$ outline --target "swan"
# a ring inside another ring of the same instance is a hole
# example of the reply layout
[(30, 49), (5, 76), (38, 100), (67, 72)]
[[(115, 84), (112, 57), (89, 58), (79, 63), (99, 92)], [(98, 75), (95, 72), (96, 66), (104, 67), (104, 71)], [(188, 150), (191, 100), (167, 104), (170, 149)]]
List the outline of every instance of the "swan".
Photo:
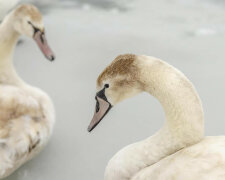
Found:
[(207, 180), (211, 179), (216, 180), (225, 180), (225, 136), (211, 137), (204, 137), (204, 118), (202, 105), (199, 97), (192, 83), (178, 70), (164, 61), (153, 57), (141, 55), (125, 54), (117, 57), (99, 76), (97, 80), (96, 106), (94, 116), (88, 127), (89, 132), (93, 130), (114, 105), (122, 101), (139, 93), (144, 91), (149, 93), (159, 100), (165, 112), (166, 120), (162, 128), (153, 135), (146, 139), (127, 146), (114, 155), (106, 167), (104, 178), (106, 180), (177, 180)]
[(0, 27), (0, 108), (0, 179), (4, 178), (9, 175), (24, 163), (34, 157), (37, 153), (38, 154), (47, 142), (52, 132), (55, 118), (53, 105), (48, 95), (40, 89), (33, 87), (24, 82), (17, 74), (12, 61), (14, 49), (16, 43), (21, 33), (22, 34), (34, 39), (48, 60), (54, 60), (54, 55), (49, 47), (45, 38), (44, 26), (42, 21), (42, 17), (38, 9), (32, 5), (24, 4), (16, 8), (5, 17)]
[(2, 19), (8, 11), (14, 7), (19, 1), (20, 0), (0, 0), (0, 22)]

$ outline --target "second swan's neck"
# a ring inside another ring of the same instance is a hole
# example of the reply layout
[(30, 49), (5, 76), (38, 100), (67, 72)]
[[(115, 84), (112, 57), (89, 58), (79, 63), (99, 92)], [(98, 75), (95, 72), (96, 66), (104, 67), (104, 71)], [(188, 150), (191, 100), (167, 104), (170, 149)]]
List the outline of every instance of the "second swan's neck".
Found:
[(0, 35), (1, 33), (0, 42), (0, 84), (10, 84), (17, 85), (22, 83), (22, 81), (18, 76), (15, 70), (13, 63), (13, 57), (15, 46), (17, 42), (19, 35), (14, 29), (13, 26), (10, 15), (7, 17), (6, 17), (0, 26)]
[(173, 142), (178, 145), (183, 147), (188, 146), (197, 142), (201, 140), (204, 134), (204, 118), (202, 106), (200, 99), (194, 87), (190, 81), (179, 71), (173, 67), (166, 63), (160, 60), (143, 56), (143, 58), (148, 58), (151, 71), (147, 70), (149, 68), (147, 63), (143, 69), (143, 74), (141, 78), (144, 83), (145, 81), (145, 90), (157, 98), (163, 107), (166, 117), (166, 121), (163, 128), (159, 132), (162, 137), (165, 132), (168, 135), (167, 138), (171, 137), (170, 142)]
[[(166, 63), (160, 60), (150, 57), (140, 55), (138, 64), (141, 70), (139, 74), (140, 78), (140, 84), (144, 85), (144, 90), (157, 98), (163, 107), (166, 118), (164, 125), (157, 133), (143, 141), (127, 146), (112, 158), (106, 170), (106, 180), (117, 179), (119, 180), (130, 179), (147, 167), (149, 167), (155, 163), (183, 148), (199, 142), (204, 137), (204, 117), (201, 102), (195, 89), (191, 83), (182, 73)], [(115, 170), (116, 166), (123, 171)]]
[(189, 146), (198, 142), (203, 138), (204, 134), (204, 118), (202, 106), (200, 99), (194, 87), (190, 81), (179, 71), (173, 67), (166, 63), (160, 60), (148, 57), (142, 56), (145, 65), (140, 69), (142, 69), (140, 81), (145, 82), (145, 90), (158, 99), (163, 107), (166, 117), (166, 121), (164, 125), (157, 133), (146, 140), (144, 142), (148, 156), (147, 159), (149, 161), (148, 164), (152, 164), (169, 155), (185, 147)]

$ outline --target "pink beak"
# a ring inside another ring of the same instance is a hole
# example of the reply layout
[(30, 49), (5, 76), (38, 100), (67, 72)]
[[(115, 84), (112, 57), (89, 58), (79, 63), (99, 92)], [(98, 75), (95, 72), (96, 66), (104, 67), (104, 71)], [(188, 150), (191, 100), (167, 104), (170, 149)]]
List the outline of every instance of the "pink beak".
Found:
[(111, 108), (112, 107), (110, 103), (98, 97), (95, 98), (97, 98), (96, 101), (97, 99), (96, 109), (93, 117), (88, 127), (88, 131), (91, 132), (100, 122), (108, 112)]
[(54, 54), (51, 49), (48, 45), (47, 41), (45, 37), (45, 34), (43, 32), (39, 31), (38, 31), (34, 34), (33, 38), (36, 42), (42, 52), (45, 56), (45, 57), (51, 61), (53, 61), (55, 58)]

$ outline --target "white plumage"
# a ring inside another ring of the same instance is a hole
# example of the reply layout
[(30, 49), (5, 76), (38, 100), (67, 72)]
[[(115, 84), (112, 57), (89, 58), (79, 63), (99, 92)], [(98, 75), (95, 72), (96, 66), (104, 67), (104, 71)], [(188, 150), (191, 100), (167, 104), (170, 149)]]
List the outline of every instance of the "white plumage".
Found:
[(22, 5), (11, 12), (4, 20), (0, 27), (0, 106), (0, 178), (3, 178), (9, 175), (21, 165), (30, 159), (41, 150), (48, 140), (51, 134), (54, 123), (54, 109), (51, 101), (47, 94), (41, 90), (31, 86), (24, 82), (17, 74), (14, 68), (12, 60), (14, 48), (20, 34), (22, 33), (32, 37), (34, 32), (28, 21), (33, 23), (39, 30), (43, 29), (42, 19), (40, 13), (34, 6), (28, 5)]
[(204, 137), (204, 117), (201, 102), (195, 89), (192, 84), (181, 72), (165, 62), (154, 57), (131, 55), (121, 55), (114, 60), (103, 72), (99, 77), (97, 83), (97, 88), (99, 92), (107, 83), (109, 88), (104, 88), (105, 97), (97, 103), (98, 107), (97, 115), (95, 115), (88, 129), (92, 130), (99, 121), (95, 120), (102, 114), (101, 109), (103, 105), (109, 103), (114, 106), (118, 103), (127, 98), (135, 95), (140, 92), (145, 91), (156, 97), (160, 102), (163, 107), (166, 117), (166, 121), (164, 125), (157, 133), (142, 141), (129, 145), (118, 152), (114, 156), (109, 162), (105, 171), (105, 180), (212, 180), (225, 180), (225, 136), (211, 137)]

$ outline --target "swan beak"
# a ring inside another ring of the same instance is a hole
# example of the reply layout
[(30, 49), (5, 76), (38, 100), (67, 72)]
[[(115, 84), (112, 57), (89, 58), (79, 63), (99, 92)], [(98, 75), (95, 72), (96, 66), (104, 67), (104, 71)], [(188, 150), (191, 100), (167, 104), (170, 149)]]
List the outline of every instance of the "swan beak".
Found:
[(91, 132), (98, 124), (104, 117), (109, 111), (111, 109), (112, 105), (107, 101), (98, 97), (97, 95), (96, 98), (96, 107), (95, 112), (93, 118), (88, 127), (88, 132)]
[(54, 54), (51, 49), (48, 45), (47, 40), (46, 40), (44, 32), (38, 31), (34, 34), (33, 38), (36, 42), (40, 49), (48, 60), (53, 61), (55, 58)]

